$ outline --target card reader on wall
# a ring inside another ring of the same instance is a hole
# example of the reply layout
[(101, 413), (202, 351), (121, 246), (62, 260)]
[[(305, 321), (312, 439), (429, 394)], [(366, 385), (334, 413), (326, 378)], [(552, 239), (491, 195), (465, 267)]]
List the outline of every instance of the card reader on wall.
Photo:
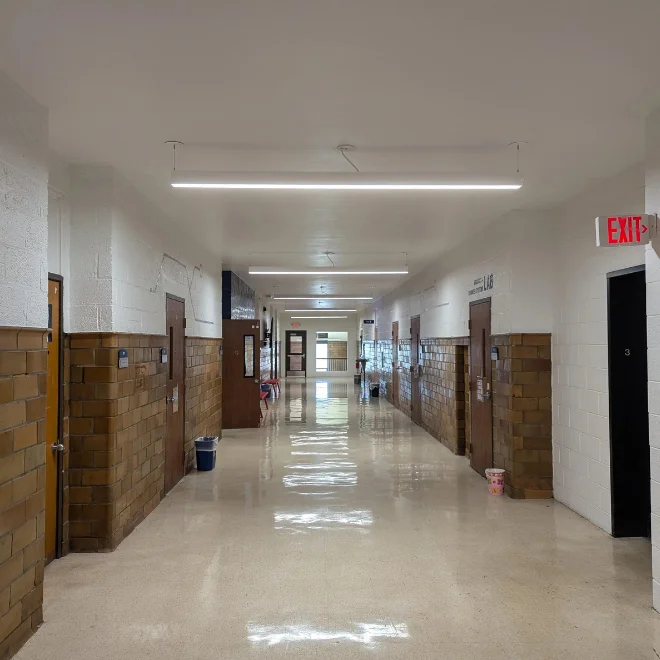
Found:
[(491, 352), (490, 354), (491, 360), (498, 360), (499, 358), (499, 352), (497, 347), (491, 347)]

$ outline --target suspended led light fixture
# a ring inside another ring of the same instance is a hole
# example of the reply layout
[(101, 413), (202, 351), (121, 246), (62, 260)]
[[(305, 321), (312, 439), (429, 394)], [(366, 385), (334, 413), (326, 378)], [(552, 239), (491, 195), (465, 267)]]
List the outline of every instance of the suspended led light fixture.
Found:
[(383, 173), (287, 172), (212, 172), (172, 171), (171, 187), (178, 188), (209, 189), (315, 190), (394, 191), (511, 191), (521, 189), (522, 183), (519, 179), (487, 177), (449, 176), (441, 174), (417, 173)]
[(272, 299), (277, 300), (373, 300), (373, 297), (368, 296), (358, 297), (327, 297), (323, 296), (301, 297), (284, 297), (276, 296)]
[(407, 267), (392, 269), (353, 269), (331, 268), (323, 267), (302, 269), (298, 270), (286, 268), (270, 267), (263, 267), (249, 266), (249, 275), (403, 275), (409, 272)]
[(291, 319), (346, 319), (349, 317), (345, 316), (291, 316)]
[(357, 309), (345, 309), (323, 308), (317, 308), (313, 309), (285, 309), (285, 312), (294, 313), (299, 313), (310, 312), (314, 313), (323, 312), (331, 312), (346, 313), (350, 312), (353, 313), (357, 312)]
[[(286, 172), (186, 171), (177, 170), (175, 161), (170, 185), (175, 188), (207, 189), (262, 190), (312, 190), (397, 191), (511, 191), (521, 189), (522, 183), (519, 168), (514, 176), (487, 176), (455, 175), (440, 173), (378, 172), (362, 173), (346, 154), (356, 149), (351, 145), (339, 145), (337, 149), (343, 157), (352, 167), (354, 172)], [(182, 143), (174, 141), (168, 141), (174, 145), (174, 157), (176, 157), (176, 145)]]

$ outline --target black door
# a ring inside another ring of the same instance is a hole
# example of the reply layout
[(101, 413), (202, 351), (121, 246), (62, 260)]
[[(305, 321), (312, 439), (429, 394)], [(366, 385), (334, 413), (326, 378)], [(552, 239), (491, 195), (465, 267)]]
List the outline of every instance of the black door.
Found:
[(618, 537), (650, 537), (650, 461), (648, 411), (646, 310), (646, 291), (644, 266), (608, 274), (609, 390), (610, 423), (612, 534)]

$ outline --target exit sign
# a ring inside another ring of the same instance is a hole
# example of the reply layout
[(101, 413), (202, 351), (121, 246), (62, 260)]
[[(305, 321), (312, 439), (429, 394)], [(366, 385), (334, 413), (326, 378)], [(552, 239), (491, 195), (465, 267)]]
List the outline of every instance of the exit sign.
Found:
[(635, 246), (648, 244), (655, 233), (656, 223), (656, 215), (632, 215), (600, 216), (595, 219), (596, 235), (596, 243), (598, 247)]

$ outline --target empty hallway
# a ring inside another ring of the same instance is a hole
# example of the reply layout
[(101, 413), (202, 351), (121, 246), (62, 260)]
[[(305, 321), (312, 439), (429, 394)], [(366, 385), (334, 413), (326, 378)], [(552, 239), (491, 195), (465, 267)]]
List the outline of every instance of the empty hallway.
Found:
[(614, 539), (555, 500), (516, 500), (488, 496), (484, 478), (383, 399), (365, 399), (352, 381), (290, 378), (259, 429), (224, 432), (214, 472), (188, 474), (113, 554), (70, 554), (46, 568), (44, 624), (15, 656), (20, 660), (60, 660), (134, 658), (426, 658), (459, 660), (488, 657), (528, 660), (616, 659), (654, 660), (659, 619), (650, 606), (650, 545), (643, 539)]

